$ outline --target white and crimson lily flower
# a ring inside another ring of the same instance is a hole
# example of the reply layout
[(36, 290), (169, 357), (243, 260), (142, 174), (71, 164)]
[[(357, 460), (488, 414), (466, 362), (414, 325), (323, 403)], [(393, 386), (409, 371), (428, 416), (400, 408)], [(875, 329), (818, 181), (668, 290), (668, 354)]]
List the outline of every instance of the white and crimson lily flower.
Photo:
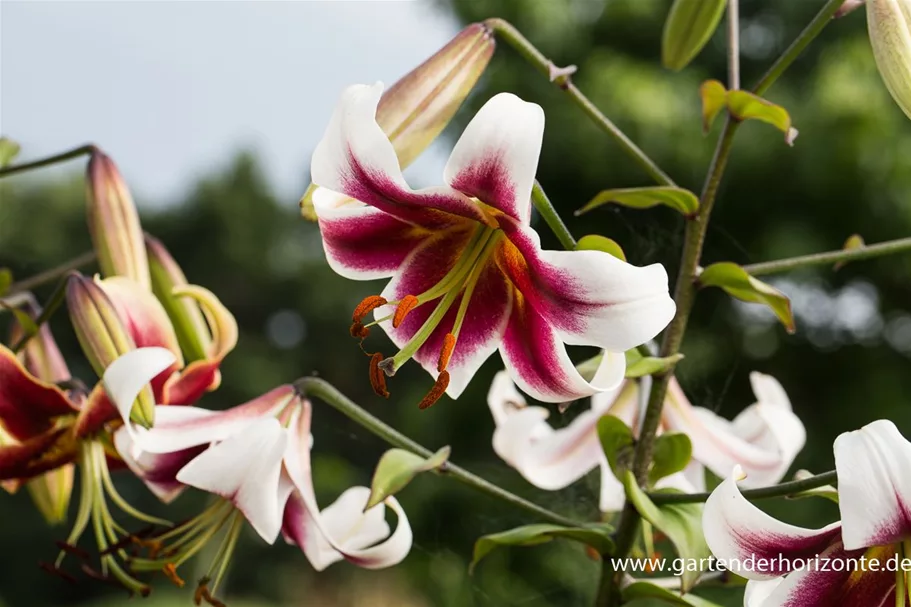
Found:
[(748, 607), (877, 607), (909, 605), (909, 573), (901, 565), (902, 560), (911, 557), (911, 446), (890, 420), (878, 420), (859, 430), (842, 434), (834, 443), (841, 520), (820, 529), (806, 529), (781, 522), (764, 513), (744, 498), (737, 485), (743, 471), (737, 470), (714, 491), (704, 508), (703, 526), (707, 542), (716, 556), (729, 562), (739, 562), (745, 564), (735, 573), (749, 579), (744, 605)]
[[(500, 371), (495, 378), (488, 395), (488, 403), (496, 424), (493, 442), (495, 452), (536, 487), (549, 490), (561, 489), (581, 478), (597, 466), (601, 468), (600, 507), (602, 511), (614, 511), (623, 507), (624, 489), (607, 464), (597, 434), (597, 421), (607, 413), (621, 419), (635, 431), (639, 426), (639, 387), (635, 381), (626, 381), (618, 390), (593, 395), (591, 409), (580, 414), (566, 428), (554, 429), (546, 420), (550, 412), (543, 407), (529, 406), (505, 373)], [(732, 421), (721, 418), (708, 409), (691, 405), (675, 378), (671, 382), (662, 415), (660, 432), (683, 432), (691, 438), (694, 458), (683, 472), (662, 479), (658, 486), (675, 488), (685, 492), (704, 491), (705, 468), (724, 478), (737, 464), (751, 471), (751, 486), (761, 486), (776, 483), (784, 476), (805, 441), (805, 430), (779, 383), (773, 377), (753, 372), (750, 377), (758, 402), (745, 409)]]
[[(355, 309), (352, 335), (363, 338), (369, 329), (362, 322), (370, 310), (400, 351), (389, 359), (374, 353), (371, 363), (371, 382), (378, 393), (386, 395), (384, 374), (390, 376), (412, 357), (438, 380), (420, 406), (430, 406), (444, 392), (457, 398), (483, 362), (498, 348), (512, 377), (528, 394), (551, 403), (571, 400), (616, 387), (622, 379), (625, 363), (623, 352), (656, 336), (674, 316), (675, 307), (668, 293), (666, 271), (658, 264), (639, 269), (600, 251), (544, 251), (530, 223), (530, 199), (543, 136), (544, 116), (540, 107), (507, 93), (495, 96), (476, 114), (455, 146), (444, 172), (445, 185), (413, 191), (404, 180), (392, 144), (374, 119), (383, 86), (354, 85), (345, 90), (311, 161), (312, 181), (319, 187), (313, 198), (328, 262), (338, 274), (358, 281), (392, 277), (381, 295), (368, 297)], [(597, 345), (610, 353), (590, 383), (577, 372), (564, 345)]]
[[(364, 512), (370, 490), (362, 486), (349, 489), (336, 502), (320, 512), (313, 489), (310, 462), (311, 435), (310, 430), (311, 406), (291, 385), (285, 385), (247, 403), (224, 411), (211, 411), (193, 407), (156, 407), (156, 425), (149, 431), (129, 423), (129, 407), (146, 384), (175, 362), (172, 352), (162, 348), (144, 348), (126, 354), (109, 366), (104, 378), (106, 388), (124, 418), (124, 425), (115, 435), (115, 446), (126, 463), (163, 501), (170, 501), (187, 485), (224, 498), (181, 529), (183, 534), (214, 532), (231, 521), (233, 529), (241, 514), (264, 540), (272, 544), (282, 531), (288, 541), (299, 546), (318, 571), (343, 558), (365, 568), (384, 568), (400, 562), (410, 550), (412, 536), (408, 520), (395, 498), (385, 500), (400, 519), (392, 534), (385, 520), (383, 503)], [(155, 549), (161, 556), (135, 562), (140, 569), (160, 569), (175, 575), (174, 567), (188, 559), (202, 547), (199, 543), (178, 543), (174, 553), (166, 546)], [(219, 582), (217, 574), (203, 590), (212, 593)], [(213, 573), (221, 570), (223, 561), (212, 564)], [(163, 539), (172, 540), (174, 532), (168, 532)], [(222, 552), (229, 559), (231, 546)]]

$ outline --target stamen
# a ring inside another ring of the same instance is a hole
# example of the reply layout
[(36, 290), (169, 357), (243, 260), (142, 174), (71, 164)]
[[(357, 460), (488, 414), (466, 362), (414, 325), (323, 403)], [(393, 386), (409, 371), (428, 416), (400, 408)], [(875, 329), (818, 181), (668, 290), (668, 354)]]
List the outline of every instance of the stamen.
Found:
[(207, 586), (208, 580), (204, 577), (200, 582), (194, 594), (194, 602), (198, 607), (204, 601), (212, 607), (227, 607), (224, 603), (213, 597)]
[(162, 568), (162, 572), (176, 587), (181, 588), (185, 585), (185, 581), (177, 574), (176, 567), (173, 563), (168, 563)]
[(46, 572), (59, 577), (74, 585), (78, 583), (77, 579), (73, 576), (59, 568), (49, 563), (43, 561), (39, 561), (39, 567)]
[(446, 370), (454, 349), (456, 342), (456, 337), (451, 333), (447, 333), (444, 338), (443, 344), (438, 363), (438, 372), (442, 372)]
[(371, 357), (369, 372), (370, 383), (375, 393), (384, 398), (388, 398), (390, 394), (386, 386), (385, 374), (379, 365), (384, 359), (383, 353), (375, 352)]
[(439, 375), (434, 385), (428, 393), (417, 406), (421, 410), (427, 409), (438, 401), (445, 392), (449, 384), (450, 378), (449, 372), (444, 370)]
[(377, 308), (387, 304), (387, 300), (381, 296), (377, 295), (371, 295), (362, 300), (355, 309), (352, 316), (352, 322), (358, 324), (372, 311)]
[(398, 328), (410, 312), (419, 305), (419, 301), (417, 297), (409, 294), (404, 297), (397, 306), (393, 319), (393, 327)]
[(86, 551), (76, 546), (66, 542), (57, 540), (59, 541), (55, 541), (56, 546), (63, 552), (70, 554), (83, 561), (88, 561), (90, 558), (90, 554)]
[(352, 338), (364, 340), (369, 334), (370, 330), (359, 322), (355, 322), (350, 325), (349, 332)]

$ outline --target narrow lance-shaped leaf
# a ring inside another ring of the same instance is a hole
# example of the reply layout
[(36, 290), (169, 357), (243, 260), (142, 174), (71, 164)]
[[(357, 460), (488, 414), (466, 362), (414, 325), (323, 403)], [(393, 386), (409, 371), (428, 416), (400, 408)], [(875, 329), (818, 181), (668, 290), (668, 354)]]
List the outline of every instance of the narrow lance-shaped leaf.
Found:
[(618, 478), (622, 476), (626, 469), (626, 463), (632, 454), (632, 450), (635, 440), (631, 430), (624, 421), (613, 415), (607, 414), (599, 419), (597, 426), (598, 437), (606, 458), (611, 469)]
[(707, 134), (719, 113), (727, 107), (727, 89), (719, 80), (707, 80), (700, 87), (700, 94), (702, 105), (703, 132)]
[(719, 24), (728, 0), (675, 0), (668, 15), (663, 31), (662, 46), (662, 62), (665, 67), (677, 71), (681, 70), (695, 58), (712, 36)]
[(576, 211), (575, 215), (580, 215), (610, 202), (637, 209), (646, 209), (659, 205), (663, 205), (671, 208), (686, 216), (692, 215), (698, 210), (699, 204), (698, 196), (683, 188), (667, 186), (657, 186), (653, 187), (614, 189), (601, 191), (583, 207)]
[[(865, 242), (862, 236), (858, 234), (853, 234), (847, 238), (843, 246), (843, 251), (850, 251), (859, 249), (865, 247)], [(843, 267), (849, 262), (846, 261), (839, 261), (834, 266), (834, 270), (837, 271)]]
[(786, 144), (792, 145), (799, 132), (793, 127), (789, 113), (782, 107), (749, 92), (741, 90), (727, 92), (727, 105), (732, 115), (739, 120), (758, 120), (773, 125), (784, 133)]
[(705, 268), (698, 278), (700, 285), (720, 287), (733, 297), (747, 302), (764, 304), (771, 309), (790, 334), (796, 330), (790, 302), (787, 296), (773, 287), (753, 277), (742, 267), (731, 262), (720, 262)]
[(381, 458), (374, 473), (369, 498), (364, 510), (368, 510), (404, 488), (418, 473), (439, 469), (446, 463), (451, 451), (447, 445), (428, 458), (424, 458), (405, 450), (396, 448), (388, 450)]
[(595, 250), (605, 252), (623, 261), (627, 260), (625, 254), (620, 246), (616, 241), (601, 235), (586, 235), (579, 239), (575, 248), (577, 250)]
[(623, 478), (623, 482), (628, 498), (642, 517), (660, 531), (665, 534), (675, 547), (678, 555), (686, 563), (691, 565), (681, 574), (681, 592), (686, 593), (693, 587), (701, 574), (698, 565), (707, 564), (711, 553), (706, 543), (701, 525), (703, 508), (703, 504), (668, 504), (660, 506), (655, 505), (639, 487), (632, 472), (627, 472)]
[(506, 531), (481, 537), (476, 541), (473, 556), (469, 569), (472, 573), (478, 562), (497, 548), (503, 546), (534, 546), (549, 542), (557, 538), (570, 539), (592, 547), (602, 554), (611, 554), (615, 545), (609, 536), (613, 529), (607, 524), (599, 523), (581, 527), (567, 527), (549, 524), (536, 524), (519, 527)]
[(666, 433), (657, 438), (654, 445), (653, 462), (648, 474), (650, 484), (653, 485), (663, 478), (681, 471), (689, 464), (692, 454), (692, 444), (690, 438), (684, 433)]
[(668, 357), (658, 357), (644, 356), (636, 349), (632, 349), (625, 352), (627, 367), (626, 365), (625, 377), (631, 379), (666, 372), (675, 366), (684, 356), (681, 352)]

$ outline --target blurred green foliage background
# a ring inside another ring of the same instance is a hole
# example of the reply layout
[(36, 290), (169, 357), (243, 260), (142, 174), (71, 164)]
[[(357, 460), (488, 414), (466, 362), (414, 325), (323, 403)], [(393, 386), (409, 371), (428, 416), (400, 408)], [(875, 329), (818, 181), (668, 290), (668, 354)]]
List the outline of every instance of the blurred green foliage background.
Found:
[[(333, 274), (324, 261), (317, 228), (299, 218), (295, 200), (277, 200), (261, 176), (256, 158), (241, 151), (219, 173), (204, 175), (178, 204), (143, 214), (144, 227), (165, 242), (192, 281), (212, 289), (235, 314), (242, 329), (239, 347), (225, 362), (223, 387), (203, 402), (217, 408), (240, 403), (280, 383), (315, 372), (397, 428), (433, 449), (450, 443), (456, 462), (554, 510), (582, 517), (596, 516), (597, 474), (557, 494), (535, 490), (496, 458), (490, 446), (493, 424), (484, 401), (489, 380), (502, 363), (494, 356), (457, 403), (447, 399), (423, 413), (415, 406), (432, 381), (411, 364), (393, 379), (389, 402), (373, 396), (367, 381), (367, 362), (346, 332), (351, 308), (382, 285), (350, 282)], [(873, 243), (911, 233), (911, 125), (890, 98), (876, 73), (861, 10), (831, 25), (767, 95), (788, 109), (801, 135), (791, 149), (770, 126), (749, 123), (740, 130), (709, 232), (704, 263), (727, 260), (745, 263), (838, 248), (852, 232)], [(755, 369), (779, 378), (808, 429), (808, 443), (795, 466), (821, 472), (832, 467), (831, 443), (839, 433), (887, 416), (909, 434), (907, 393), (911, 392), (911, 257), (899, 257), (790, 274), (771, 281), (793, 297), (799, 331), (790, 337), (762, 310), (736, 305), (718, 291), (700, 294), (678, 374), (692, 401), (731, 417), (752, 402), (746, 375)], [(415, 530), (415, 546), (404, 565), (372, 573), (342, 563), (317, 576), (297, 550), (280, 544), (269, 548), (248, 532), (227, 585), (230, 606), (507, 607), (584, 606), (592, 603), (598, 566), (579, 546), (557, 541), (540, 547), (497, 551), (468, 576), (471, 548), (476, 537), (534, 520), (446, 479), (425, 474), (400, 496)], [(466, 23), (495, 15), (510, 20), (559, 65), (577, 64), (576, 84), (683, 186), (699, 191), (720, 125), (706, 138), (701, 132), (697, 87), (705, 78), (725, 78), (724, 44), (720, 31), (694, 64), (678, 75), (660, 68), (660, 33), (670, 0), (463, 0), (439, 5)], [(459, 115), (462, 125), (493, 93), (508, 90), (544, 106), (548, 120), (538, 177), (575, 234), (601, 233), (617, 240), (635, 264), (663, 262), (673, 276), (681, 244), (682, 220), (666, 208), (642, 212), (607, 207), (578, 219), (571, 214), (601, 189), (649, 185), (648, 177), (553, 86), (502, 44), (479, 90)], [(0, 181), (0, 262), (22, 279), (88, 250), (82, 177), (76, 170), (70, 178), (49, 181), (38, 174)], [(124, 605), (123, 592), (89, 582), (74, 586), (40, 572), (37, 562), (55, 557), (54, 540), (65, 537), (66, 528), (47, 528), (24, 493), (0, 498), (0, 606)], [(385, 445), (328, 407), (316, 405), (316, 486), (325, 505), (351, 484), (366, 484)], [(753, 82), (817, 11), (823, 0), (742, 0), (743, 83)], [(797, 524), (822, 525), (834, 517), (832, 505), (807, 501), (767, 503), (772, 512)], [(51, 323), (77, 377), (93, 380), (63, 314)], [(129, 500), (147, 511), (164, 512), (142, 485), (124, 475), (118, 480)], [(191, 604), (189, 592), (172, 593), (163, 577), (148, 606)], [(180, 519), (201, 506), (201, 496), (187, 494), (168, 515)], [(726, 605), (740, 604), (738, 591), (723, 590), (709, 594)], [(563, 426), (584, 403), (550, 419)], [(546, 248), (559, 243), (540, 225)]]

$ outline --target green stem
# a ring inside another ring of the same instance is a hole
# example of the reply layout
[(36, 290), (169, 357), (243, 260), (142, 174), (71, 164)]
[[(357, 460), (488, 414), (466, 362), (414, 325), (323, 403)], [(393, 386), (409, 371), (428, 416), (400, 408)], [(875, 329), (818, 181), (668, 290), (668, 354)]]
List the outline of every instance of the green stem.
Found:
[(632, 159), (636, 161), (656, 182), (671, 186), (675, 185), (674, 181), (646, 154), (592, 103), (571, 81), (569, 75), (554, 75), (553, 70), (557, 67), (548, 59), (509, 22), (498, 18), (490, 18), (483, 23), (516, 50), (525, 59), (551, 80), (559, 88), (598, 125), (601, 130), (610, 135)]
[[(832, 470), (809, 478), (787, 482), (772, 486), (745, 490), (741, 492), (744, 497), (752, 501), (772, 498), (789, 496), (837, 482), (836, 471)], [(677, 504), (705, 502), (711, 494), (710, 492), (689, 494), (675, 493), (654, 492), (647, 494), (654, 504)]]
[(532, 201), (535, 207), (565, 249), (570, 250), (574, 250), (576, 245), (576, 241), (546, 195), (538, 181), (536, 179), (532, 192)]
[(55, 280), (71, 271), (76, 270), (90, 263), (96, 259), (95, 251), (88, 251), (57, 266), (12, 284), (6, 292), (4, 296), (10, 296), (19, 293), (33, 290), (38, 287)]
[[(45, 305), (41, 313), (35, 321), (35, 327), (38, 329), (49, 320), (65, 300), (66, 292), (66, 279), (59, 282), (54, 291)], [(28, 342), (32, 338), (37, 335), (37, 331), (33, 332), (24, 331), (22, 336), (11, 348), (14, 353), (18, 353)]]
[[(425, 458), (431, 456), (433, 452), (394, 429), (359, 406), (323, 379), (312, 377), (307, 377), (298, 380), (295, 385), (302, 395), (321, 399), (349, 418), (389, 444)], [(577, 527), (584, 524), (551, 511), (511, 493), (483, 479), (454, 464), (447, 462), (440, 472), (461, 482), (479, 491), (532, 514), (541, 519), (552, 523), (569, 527)]]
[(855, 249), (832, 251), (742, 266), (746, 271), (754, 276), (765, 275), (784, 272), (804, 267), (834, 264), (867, 259), (899, 253), (911, 251), (911, 237), (909, 237), (860, 247)]
[(62, 162), (82, 156), (94, 153), (98, 149), (92, 144), (87, 144), (59, 154), (23, 164), (13, 165), (0, 169), (0, 178), (9, 176), (30, 170), (44, 167)]

